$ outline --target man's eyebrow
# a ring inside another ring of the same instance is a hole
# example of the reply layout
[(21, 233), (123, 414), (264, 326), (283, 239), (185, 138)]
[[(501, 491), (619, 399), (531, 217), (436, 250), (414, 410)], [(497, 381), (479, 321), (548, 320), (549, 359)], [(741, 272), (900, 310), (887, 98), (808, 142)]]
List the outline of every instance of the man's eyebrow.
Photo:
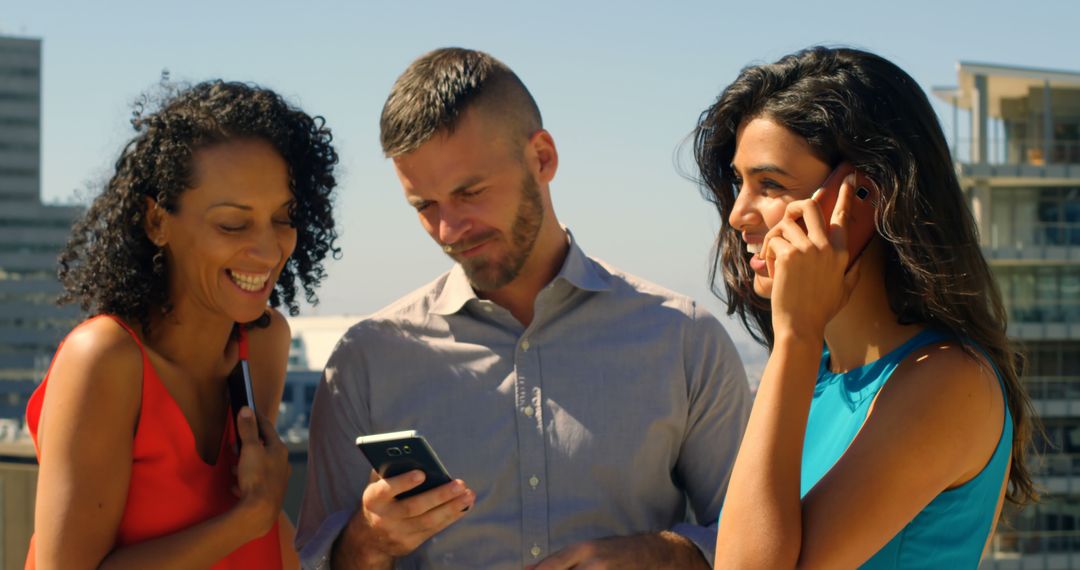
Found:
[[(460, 195), (485, 180), (485, 176), (478, 175), (468, 178), (457, 186), (451, 191), (451, 195)], [(418, 207), (431, 201), (430, 200), (414, 195), (409, 195), (405, 198), (409, 204), (414, 207)]]
[(474, 176), (467, 179), (462, 183), (457, 186), (451, 193), (455, 195), (465, 192), (470, 188), (478, 184), (484, 180), (484, 176)]

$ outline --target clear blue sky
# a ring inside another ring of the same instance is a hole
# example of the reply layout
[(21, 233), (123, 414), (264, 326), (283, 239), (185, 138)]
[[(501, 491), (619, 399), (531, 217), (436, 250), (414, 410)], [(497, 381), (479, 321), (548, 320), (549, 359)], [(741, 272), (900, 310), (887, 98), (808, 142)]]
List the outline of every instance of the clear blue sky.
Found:
[[(1080, 70), (1080, 46), (1075, 42), (1080, 3), (1073, 0), (1019, 2), (994, 0), (875, 2), (647, 2), (551, 1), (545, 2), (327, 1), (230, 0), (177, 2), (9, 0), (0, 7), (0, 33), (44, 39), (43, 195), (47, 201), (68, 199), (75, 190), (98, 186), (129, 136), (130, 104), (168, 68), (174, 79), (194, 81), (216, 77), (256, 82), (278, 90), (310, 113), (326, 116), (342, 158), (338, 204), (343, 260), (330, 263), (319, 306), (306, 314), (367, 313), (428, 282), (450, 264), (420, 228), (378, 146), (377, 118), (390, 85), (411, 60), (432, 48), (455, 45), (486, 50), (513, 67), (531, 89), (560, 151), (560, 170), (552, 187), (557, 214), (588, 252), (633, 273), (696, 297), (717, 314), (723, 310), (706, 288), (707, 256), (717, 223), (714, 213), (675, 166), (677, 149), (691, 130), (698, 115), (745, 64), (771, 61), (810, 44), (851, 45), (881, 53), (904, 68), (925, 88), (956, 83), (956, 61), (966, 60)], [(760, 360), (734, 322), (728, 328), (750, 360)], [(952, 112), (937, 106), (949, 134)]]

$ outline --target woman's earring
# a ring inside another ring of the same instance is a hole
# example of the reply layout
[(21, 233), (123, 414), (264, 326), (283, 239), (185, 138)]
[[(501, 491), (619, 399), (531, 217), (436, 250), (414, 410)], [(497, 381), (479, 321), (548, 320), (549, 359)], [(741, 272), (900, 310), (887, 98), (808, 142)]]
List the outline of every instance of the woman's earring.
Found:
[(164, 248), (159, 244), (157, 251), (152, 258), (152, 268), (155, 275), (164, 275), (165, 271), (165, 267)]

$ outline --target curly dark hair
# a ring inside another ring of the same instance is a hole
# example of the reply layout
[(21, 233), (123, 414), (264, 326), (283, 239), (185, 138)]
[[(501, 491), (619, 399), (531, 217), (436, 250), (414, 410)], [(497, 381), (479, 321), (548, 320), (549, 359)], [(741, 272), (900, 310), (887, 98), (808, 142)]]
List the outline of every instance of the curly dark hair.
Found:
[[(906, 72), (880, 56), (856, 49), (815, 47), (785, 56), (775, 63), (747, 67), (700, 116), (694, 135), (694, 154), (700, 172), (703, 194), (719, 214), (721, 227), (714, 245), (710, 276), (713, 292), (727, 303), (727, 314), (737, 314), (752, 337), (771, 349), (774, 341), (770, 303), (754, 293), (749, 258), (738, 231), (728, 220), (736, 199), (732, 163), (739, 126), (751, 118), (764, 116), (803, 138), (821, 159), (833, 167), (846, 160), (878, 184), (885, 194), (875, 224), (885, 252), (885, 286), (890, 305), (901, 323), (920, 323), (978, 343), (1000, 372), (1015, 427), (1007, 499), (1018, 505), (1038, 498), (1025, 460), (1034, 425), (1032, 404), (1019, 378), (1020, 355), (1007, 336), (1007, 315), (998, 287), (981, 252), (974, 219), (965, 202), (944, 135), (926, 95)], [(975, 355), (975, 351), (964, 342), (964, 349)]]
[(296, 248), (284, 267), (270, 295), (270, 306), (287, 306), (291, 315), (298, 315), (297, 280), (310, 304), (318, 304), (315, 289), (326, 275), (322, 263), (328, 254), (340, 257), (332, 211), (332, 192), (336, 183), (333, 171), (339, 157), (331, 145), (332, 135), (321, 116), (311, 117), (270, 90), (250, 84), (212, 80), (189, 87), (171, 87), (155, 112), (144, 112), (155, 98), (147, 94), (135, 107), (132, 122), (137, 134), (124, 148), (108, 183), (73, 227), (69, 241), (59, 257), (58, 277), (65, 289), (58, 304), (77, 302), (89, 314), (108, 313), (148, 328), (151, 309), (169, 310), (167, 270), (153, 260), (158, 250), (143, 230), (148, 197), (169, 213), (176, 213), (179, 196), (192, 186), (195, 151), (230, 139), (249, 138), (264, 140), (276, 149), (288, 166), (290, 190), (295, 200), (289, 214), (297, 233)]

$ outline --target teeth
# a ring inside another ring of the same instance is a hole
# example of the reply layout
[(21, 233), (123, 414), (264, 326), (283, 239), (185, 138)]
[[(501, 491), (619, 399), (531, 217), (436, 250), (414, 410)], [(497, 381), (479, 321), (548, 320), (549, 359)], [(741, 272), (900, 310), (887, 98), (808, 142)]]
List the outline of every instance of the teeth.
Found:
[(246, 291), (253, 292), (261, 290), (265, 284), (270, 275), (269, 271), (262, 274), (257, 274), (243, 273), (230, 270), (227, 272), (231, 279), (242, 289)]
[(757, 243), (754, 244), (748, 243), (746, 245), (746, 250), (751, 253), (756, 254), (760, 252), (761, 248), (761, 244)]

